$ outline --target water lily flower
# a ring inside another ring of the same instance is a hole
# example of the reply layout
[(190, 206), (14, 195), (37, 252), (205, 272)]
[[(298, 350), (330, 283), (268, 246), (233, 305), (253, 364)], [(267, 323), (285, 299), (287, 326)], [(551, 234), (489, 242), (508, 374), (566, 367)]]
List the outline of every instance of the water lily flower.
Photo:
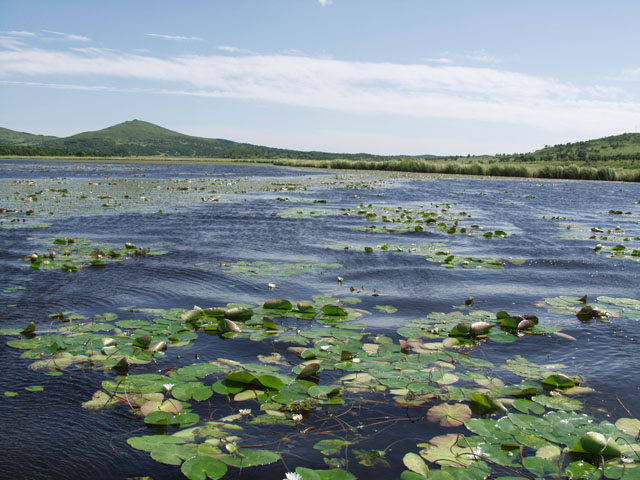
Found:
[(296, 472), (286, 472), (285, 475), (285, 479), (282, 480), (302, 480), (302, 479), (301, 475)]
[(343, 277), (339, 276), (337, 277), (338, 285), (342, 285), (343, 281)]
[(304, 417), (300, 414), (295, 414), (292, 416), (292, 420), (297, 424), (301, 422), (303, 418)]
[(251, 414), (251, 409), (240, 409), (239, 412), (242, 416), (250, 416)]
[(163, 387), (166, 392), (170, 392), (174, 386), (174, 384), (163, 384)]
[(274, 290), (276, 288), (276, 284), (272, 283), (269, 283), (268, 286), (269, 290)]

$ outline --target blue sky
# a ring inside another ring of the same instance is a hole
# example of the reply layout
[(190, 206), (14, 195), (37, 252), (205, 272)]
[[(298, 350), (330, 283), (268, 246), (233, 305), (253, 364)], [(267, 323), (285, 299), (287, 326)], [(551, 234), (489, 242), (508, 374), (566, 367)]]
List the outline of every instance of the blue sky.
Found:
[(100, 1), (0, 0), (0, 126), (20, 131), (65, 136), (138, 118), (187, 134), (294, 149), (389, 154), (469, 154), (526, 152), (554, 144), (640, 131), (640, 3), (636, 0), (601, 1), (579, 0), (494, 1), (380, 0), (278, 0)]

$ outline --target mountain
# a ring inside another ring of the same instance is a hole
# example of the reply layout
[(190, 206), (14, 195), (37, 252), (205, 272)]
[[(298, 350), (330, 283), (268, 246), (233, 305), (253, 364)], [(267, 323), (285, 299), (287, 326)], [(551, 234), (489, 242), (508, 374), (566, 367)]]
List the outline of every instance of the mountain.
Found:
[(131, 120), (101, 130), (86, 132), (64, 138), (36, 136), (4, 129), (0, 129), (0, 154), (11, 155), (67, 155), (84, 156), (88, 155), (107, 156), (149, 156), (244, 159), (259, 158), (267, 159), (286, 158), (323, 160), (344, 159), (381, 160), (403, 158), (399, 156), (382, 156), (367, 154), (346, 154), (309, 151), (309, 152), (260, 146), (221, 139), (204, 138), (186, 135), (140, 120)]
[[(174, 157), (236, 159), (292, 159), (333, 160), (337, 159), (385, 161), (409, 158), (440, 159), (459, 157), (440, 157), (431, 155), (407, 156), (382, 156), (363, 153), (351, 154), (282, 149), (235, 142), (223, 139), (213, 139), (186, 135), (140, 120), (131, 120), (101, 130), (85, 132), (62, 138), (32, 134), (0, 128), (0, 155), (25, 156), (115, 156)], [(537, 162), (558, 161), (563, 162), (580, 161), (627, 160), (631, 161), (640, 160), (640, 133), (626, 133), (599, 139), (551, 146), (529, 153), (472, 158), (495, 159), (502, 161), (518, 161)]]

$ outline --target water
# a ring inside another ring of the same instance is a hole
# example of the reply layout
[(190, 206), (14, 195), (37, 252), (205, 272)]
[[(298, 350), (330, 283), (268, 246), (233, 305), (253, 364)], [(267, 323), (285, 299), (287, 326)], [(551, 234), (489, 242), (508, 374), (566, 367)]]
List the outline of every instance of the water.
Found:
[[(592, 250), (598, 242), (610, 247), (624, 241), (628, 251), (640, 248), (640, 185), (619, 183), (422, 177), (417, 175), (297, 170), (270, 166), (134, 164), (0, 161), (0, 207), (13, 211), (0, 216), (0, 290), (1, 328), (24, 327), (30, 320), (44, 326), (52, 313), (67, 311), (90, 317), (134, 306), (140, 308), (186, 308), (241, 302), (257, 305), (272, 297), (306, 300), (317, 294), (359, 297), (357, 308), (372, 312), (358, 320), (371, 331), (397, 338), (396, 328), (434, 312), (448, 312), (472, 295), (475, 309), (537, 314), (543, 323), (560, 325), (576, 342), (554, 336), (521, 338), (515, 344), (483, 343), (472, 354), (499, 364), (516, 353), (539, 363), (564, 363), (597, 393), (586, 398), (586, 412), (602, 419), (640, 414), (639, 350), (640, 322), (624, 317), (581, 323), (572, 315), (552, 313), (537, 305), (542, 299), (564, 295), (640, 298), (638, 257), (611, 258), (609, 252)], [(1, 452), (0, 466), (6, 478), (120, 478), (148, 475), (155, 479), (180, 477), (179, 467), (163, 465), (124, 443), (129, 436), (151, 434), (139, 418), (125, 409), (91, 414), (80, 407), (100, 386), (104, 373), (71, 369), (59, 378), (26, 369), (30, 361), (5, 344), (9, 337), (0, 337), (0, 391), (19, 391), (18, 397), (0, 397)], [(24, 255), (47, 248), (44, 240), (59, 237), (89, 237), (91, 241), (120, 246), (126, 241), (167, 251), (166, 255), (132, 259), (70, 274), (59, 271), (36, 271), (25, 266)], [(352, 229), (376, 223), (342, 209), (377, 207), (431, 208), (448, 203), (452, 212), (466, 212), (471, 218), (459, 216), (460, 224), (475, 223), (488, 231), (504, 230), (508, 238), (469, 237), (431, 228), (418, 232), (376, 234)], [(341, 407), (347, 424), (378, 416), (397, 418), (372, 429), (353, 449), (381, 449), (394, 442), (386, 457), (395, 472), (402, 471), (402, 456), (433, 435), (430, 423), (409, 418), (424, 416), (424, 410), (417, 409), (398, 419), (397, 408), (366, 404), (366, 411)], [(203, 361), (220, 357), (255, 363), (257, 354), (286, 351), (286, 345), (245, 340), (223, 342), (203, 334), (181, 359), (167, 358), (160, 367), (184, 364), (198, 356)], [(505, 269), (448, 269), (414, 253), (375, 250), (372, 254), (358, 251), (358, 246), (439, 243), (456, 254), (505, 260)], [(323, 466), (322, 454), (310, 448), (320, 438), (297, 438), (290, 450), (282, 449), (287, 468)], [(278, 276), (278, 269), (235, 275), (225, 264), (262, 261), (317, 265), (290, 276)], [(226, 478), (282, 478), (286, 466), (280, 464), (244, 470), (230, 469)], [(205, 409), (212, 418), (229, 413), (227, 404), (214, 396)], [(608, 240), (588, 239), (594, 226), (613, 231)], [(362, 477), (372, 472), (349, 456), (349, 470)], [(262, 444), (272, 434), (255, 427), (250, 444)], [(374, 309), (378, 305), (394, 305), (399, 312), (388, 315)], [(45, 392), (26, 392), (24, 386), (43, 385)], [(317, 413), (317, 419), (330, 414), (330, 409)], [(153, 364), (139, 371), (154, 371)], [(270, 293), (268, 283), (278, 284)]]

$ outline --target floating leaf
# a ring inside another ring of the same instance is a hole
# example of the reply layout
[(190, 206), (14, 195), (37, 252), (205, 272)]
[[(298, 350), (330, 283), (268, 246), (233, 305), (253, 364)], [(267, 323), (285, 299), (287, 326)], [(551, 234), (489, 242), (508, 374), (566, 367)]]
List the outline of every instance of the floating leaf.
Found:
[(427, 411), (427, 417), (430, 422), (439, 422), (442, 427), (455, 427), (463, 425), (468, 420), (471, 418), (472, 412), (470, 408), (466, 405), (461, 403), (451, 404), (446, 403), (432, 407)]
[(429, 474), (429, 470), (427, 466), (422, 457), (414, 453), (411, 452), (406, 454), (403, 458), (403, 463), (408, 469), (425, 477)]
[(561, 410), (578, 410), (582, 408), (582, 403), (578, 400), (567, 397), (561, 395), (549, 396), (544, 396), (538, 395), (532, 397), (531, 400), (544, 406), (550, 408)]
[(507, 410), (503, 404), (498, 400), (487, 395), (482, 394), (473, 392), (471, 395), (470, 404), (472, 411), (478, 414), (482, 414), (502, 412), (506, 412)]
[(616, 421), (615, 425), (620, 431), (637, 438), (640, 433), (640, 420), (636, 418), (621, 418)]
[(227, 473), (227, 467), (223, 462), (207, 456), (195, 456), (188, 459), (182, 464), (181, 471), (185, 476), (191, 480), (205, 480), (208, 478), (214, 480), (221, 478)]
[(263, 304), (263, 309), (286, 310), (291, 310), (293, 307), (292, 303), (288, 300), (284, 299), (273, 299), (269, 300)]

